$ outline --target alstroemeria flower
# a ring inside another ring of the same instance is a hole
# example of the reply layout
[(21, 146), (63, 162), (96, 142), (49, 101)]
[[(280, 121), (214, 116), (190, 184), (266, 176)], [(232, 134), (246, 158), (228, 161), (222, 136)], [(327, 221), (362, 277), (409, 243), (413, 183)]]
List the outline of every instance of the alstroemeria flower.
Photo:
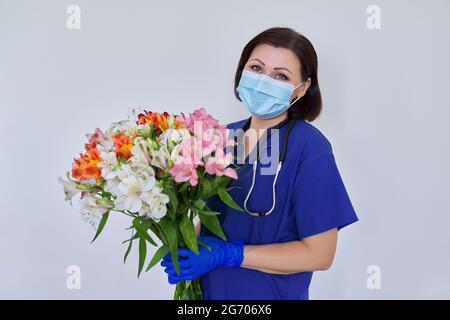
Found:
[(167, 214), (167, 207), (166, 205), (169, 201), (169, 197), (163, 193), (161, 187), (155, 186), (151, 191), (142, 194), (141, 198), (144, 202), (143, 206), (140, 212), (140, 215), (145, 215), (155, 220), (158, 221)]
[(176, 145), (172, 150), (170, 153), (166, 147), (162, 147), (158, 150), (152, 151), (152, 156), (151, 165), (162, 169), (166, 169), (171, 167), (171, 166), (179, 156), (180, 150), (180, 145)]
[(94, 179), (98, 180), (101, 176), (101, 168), (97, 165), (101, 160), (98, 149), (94, 146), (89, 144), (85, 144), (86, 153), (84, 154), (80, 153), (80, 158), (74, 160), (72, 167), (72, 177), (78, 181), (86, 179)]
[(98, 198), (91, 196), (87, 196), (80, 199), (81, 208), (80, 213), (81, 211), (81, 216), (82, 220), (88, 222), (96, 229), (97, 229), (99, 223), (103, 214), (104, 214), (110, 210), (111, 206), (107, 205), (100, 205), (96, 203)]
[(219, 124), (218, 120), (215, 119), (209, 114), (207, 112), (204, 108), (200, 108), (194, 111), (195, 112), (190, 113), (188, 121), (188, 127), (191, 132), (194, 132), (194, 135), (197, 135), (196, 131), (200, 130), (205, 131), (208, 129), (213, 128), (218, 126)]
[(65, 199), (66, 201), (70, 201), (71, 206), (72, 204), (72, 198), (77, 194), (81, 192), (81, 191), (78, 187), (78, 183), (72, 179), (71, 180), (70, 174), (67, 170), (66, 174), (67, 178), (67, 181), (60, 177), (58, 178), (59, 182), (63, 185), (64, 195), (65, 193)]
[(92, 145), (96, 145), (97, 143), (102, 144), (103, 141), (104, 143), (105, 137), (101, 129), (97, 128), (96, 128), (94, 133), (92, 134), (89, 133), (85, 135), (89, 141), (89, 144)]
[(126, 160), (130, 158), (131, 154), (131, 149), (133, 145), (130, 137), (122, 132), (120, 132), (112, 136), (113, 141), (114, 145), (114, 150), (117, 154), (117, 155), (121, 156)]
[(197, 166), (193, 162), (191, 158), (186, 158), (182, 156), (179, 156), (174, 163), (172, 168), (168, 171), (174, 178), (176, 182), (183, 182), (188, 181), (193, 186), (197, 185), (198, 179)]
[(232, 154), (228, 152), (225, 156), (222, 148), (218, 148), (215, 152), (214, 156), (209, 157), (205, 165), (205, 169), (209, 174), (214, 175), (221, 176), (223, 175), (228, 176), (234, 179), (237, 179), (237, 175), (236, 171), (228, 166), (232, 161)]
[(141, 197), (142, 194), (149, 191), (154, 187), (155, 183), (155, 178), (152, 176), (145, 180), (141, 178), (130, 175), (130, 176), (121, 181), (118, 185), (118, 189), (120, 193), (115, 201), (115, 205), (121, 210), (128, 210), (132, 212), (136, 212), (140, 211), (143, 203)]
[(101, 151), (100, 154), (102, 160), (98, 164), (102, 171), (102, 177), (107, 180), (113, 179), (113, 178), (117, 176), (117, 154), (114, 152), (105, 152)]

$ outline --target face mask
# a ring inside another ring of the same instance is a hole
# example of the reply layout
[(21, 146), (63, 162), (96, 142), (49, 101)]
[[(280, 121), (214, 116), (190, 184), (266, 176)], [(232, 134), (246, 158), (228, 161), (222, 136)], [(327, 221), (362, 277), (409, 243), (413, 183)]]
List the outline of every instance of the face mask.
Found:
[(298, 100), (300, 96), (295, 99), (291, 104), (289, 100), (295, 89), (303, 83), (303, 81), (295, 87), (291, 84), (280, 81), (263, 74), (258, 74), (244, 69), (238, 86), (236, 89), (243, 103), (249, 112), (259, 118), (267, 119), (275, 117), (285, 111)]

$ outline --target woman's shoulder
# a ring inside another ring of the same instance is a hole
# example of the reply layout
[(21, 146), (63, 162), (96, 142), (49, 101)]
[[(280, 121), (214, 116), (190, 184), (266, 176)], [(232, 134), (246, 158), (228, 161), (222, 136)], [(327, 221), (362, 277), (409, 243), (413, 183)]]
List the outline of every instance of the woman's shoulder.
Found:
[[(293, 137), (295, 148), (300, 151), (299, 153), (302, 159), (315, 159), (325, 155), (332, 155), (333, 153), (332, 145), (330, 141), (322, 131), (314, 125), (304, 119), (296, 119), (295, 123), (291, 130), (289, 142)], [(226, 124), (226, 128), (232, 130), (236, 130), (243, 127), (245, 123), (250, 119), (246, 118), (235, 121)]]
[(243, 119), (242, 119), (232, 122), (226, 124), (226, 128), (228, 129), (235, 130), (239, 128), (242, 128), (244, 124), (245, 124), (248, 119), (249, 118), (245, 118)]
[(317, 127), (306, 120), (302, 119), (297, 120), (292, 132), (295, 137), (295, 141), (298, 143), (297, 147), (299, 147), (303, 150), (302, 155), (302, 159), (316, 159), (323, 156), (328, 155), (333, 155), (333, 150), (332, 145), (328, 137)]

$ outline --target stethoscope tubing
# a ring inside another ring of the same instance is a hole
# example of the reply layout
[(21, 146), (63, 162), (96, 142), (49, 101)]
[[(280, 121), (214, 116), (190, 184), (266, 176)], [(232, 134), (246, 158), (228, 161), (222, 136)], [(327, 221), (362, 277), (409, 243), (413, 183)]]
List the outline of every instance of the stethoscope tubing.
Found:
[[(267, 216), (272, 213), (275, 207), (276, 203), (276, 181), (277, 183), (279, 173), (282, 167), (282, 163), (284, 162), (286, 155), (287, 146), (289, 134), (294, 123), (296, 119), (291, 119), (285, 132), (283, 138), (282, 150), (280, 155), (278, 164), (274, 179), (272, 186), (272, 205), (269, 211), (265, 212), (254, 212), (250, 211), (247, 207), (247, 203), (253, 191), (256, 179), (257, 164), (259, 160), (259, 149), (257, 143), (257, 159), (253, 162), (252, 169), (253, 169), (251, 186), (244, 201), (244, 208), (246, 212), (252, 216), (259, 217), (263, 217)], [(270, 137), (271, 132), (269, 132), (268, 137)]]

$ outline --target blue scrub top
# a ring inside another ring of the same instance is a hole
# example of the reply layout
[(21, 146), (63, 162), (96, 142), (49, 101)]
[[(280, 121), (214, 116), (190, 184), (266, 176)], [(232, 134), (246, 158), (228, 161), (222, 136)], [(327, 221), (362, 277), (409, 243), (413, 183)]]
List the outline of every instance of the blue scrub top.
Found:
[[(337, 167), (330, 142), (317, 128), (305, 120), (297, 118), (290, 132), (286, 152), (286, 157), (276, 183), (276, 204), (272, 213), (264, 217), (255, 217), (228, 207), (216, 196), (209, 199), (208, 204), (212, 210), (220, 212), (219, 221), (228, 240), (243, 239), (245, 244), (254, 245), (279, 243), (302, 239), (336, 227), (340, 229), (359, 220), (352, 205)], [(308, 290), (313, 272), (303, 272), (292, 274), (274, 274), (241, 267), (219, 267), (200, 277), (200, 282), (204, 299), (263, 299), (308, 299)], [(272, 205), (272, 186), (274, 175), (260, 175), (260, 168), (266, 166), (259, 162), (255, 186), (246, 206), (251, 211), (268, 211)], [(244, 200), (251, 186), (252, 174), (252, 164), (247, 156), (245, 164), (239, 164), (238, 179), (231, 181), (227, 187), (234, 187), (229, 192), (239, 207), (244, 208)], [(226, 125), (230, 129), (248, 129), (251, 117)], [(281, 152), (283, 136), (287, 126), (287, 120), (280, 123), (278, 139)], [(271, 145), (269, 137), (260, 152), (270, 154)], [(201, 224), (201, 236), (217, 237)], [(250, 154), (255, 154), (256, 149)]]

